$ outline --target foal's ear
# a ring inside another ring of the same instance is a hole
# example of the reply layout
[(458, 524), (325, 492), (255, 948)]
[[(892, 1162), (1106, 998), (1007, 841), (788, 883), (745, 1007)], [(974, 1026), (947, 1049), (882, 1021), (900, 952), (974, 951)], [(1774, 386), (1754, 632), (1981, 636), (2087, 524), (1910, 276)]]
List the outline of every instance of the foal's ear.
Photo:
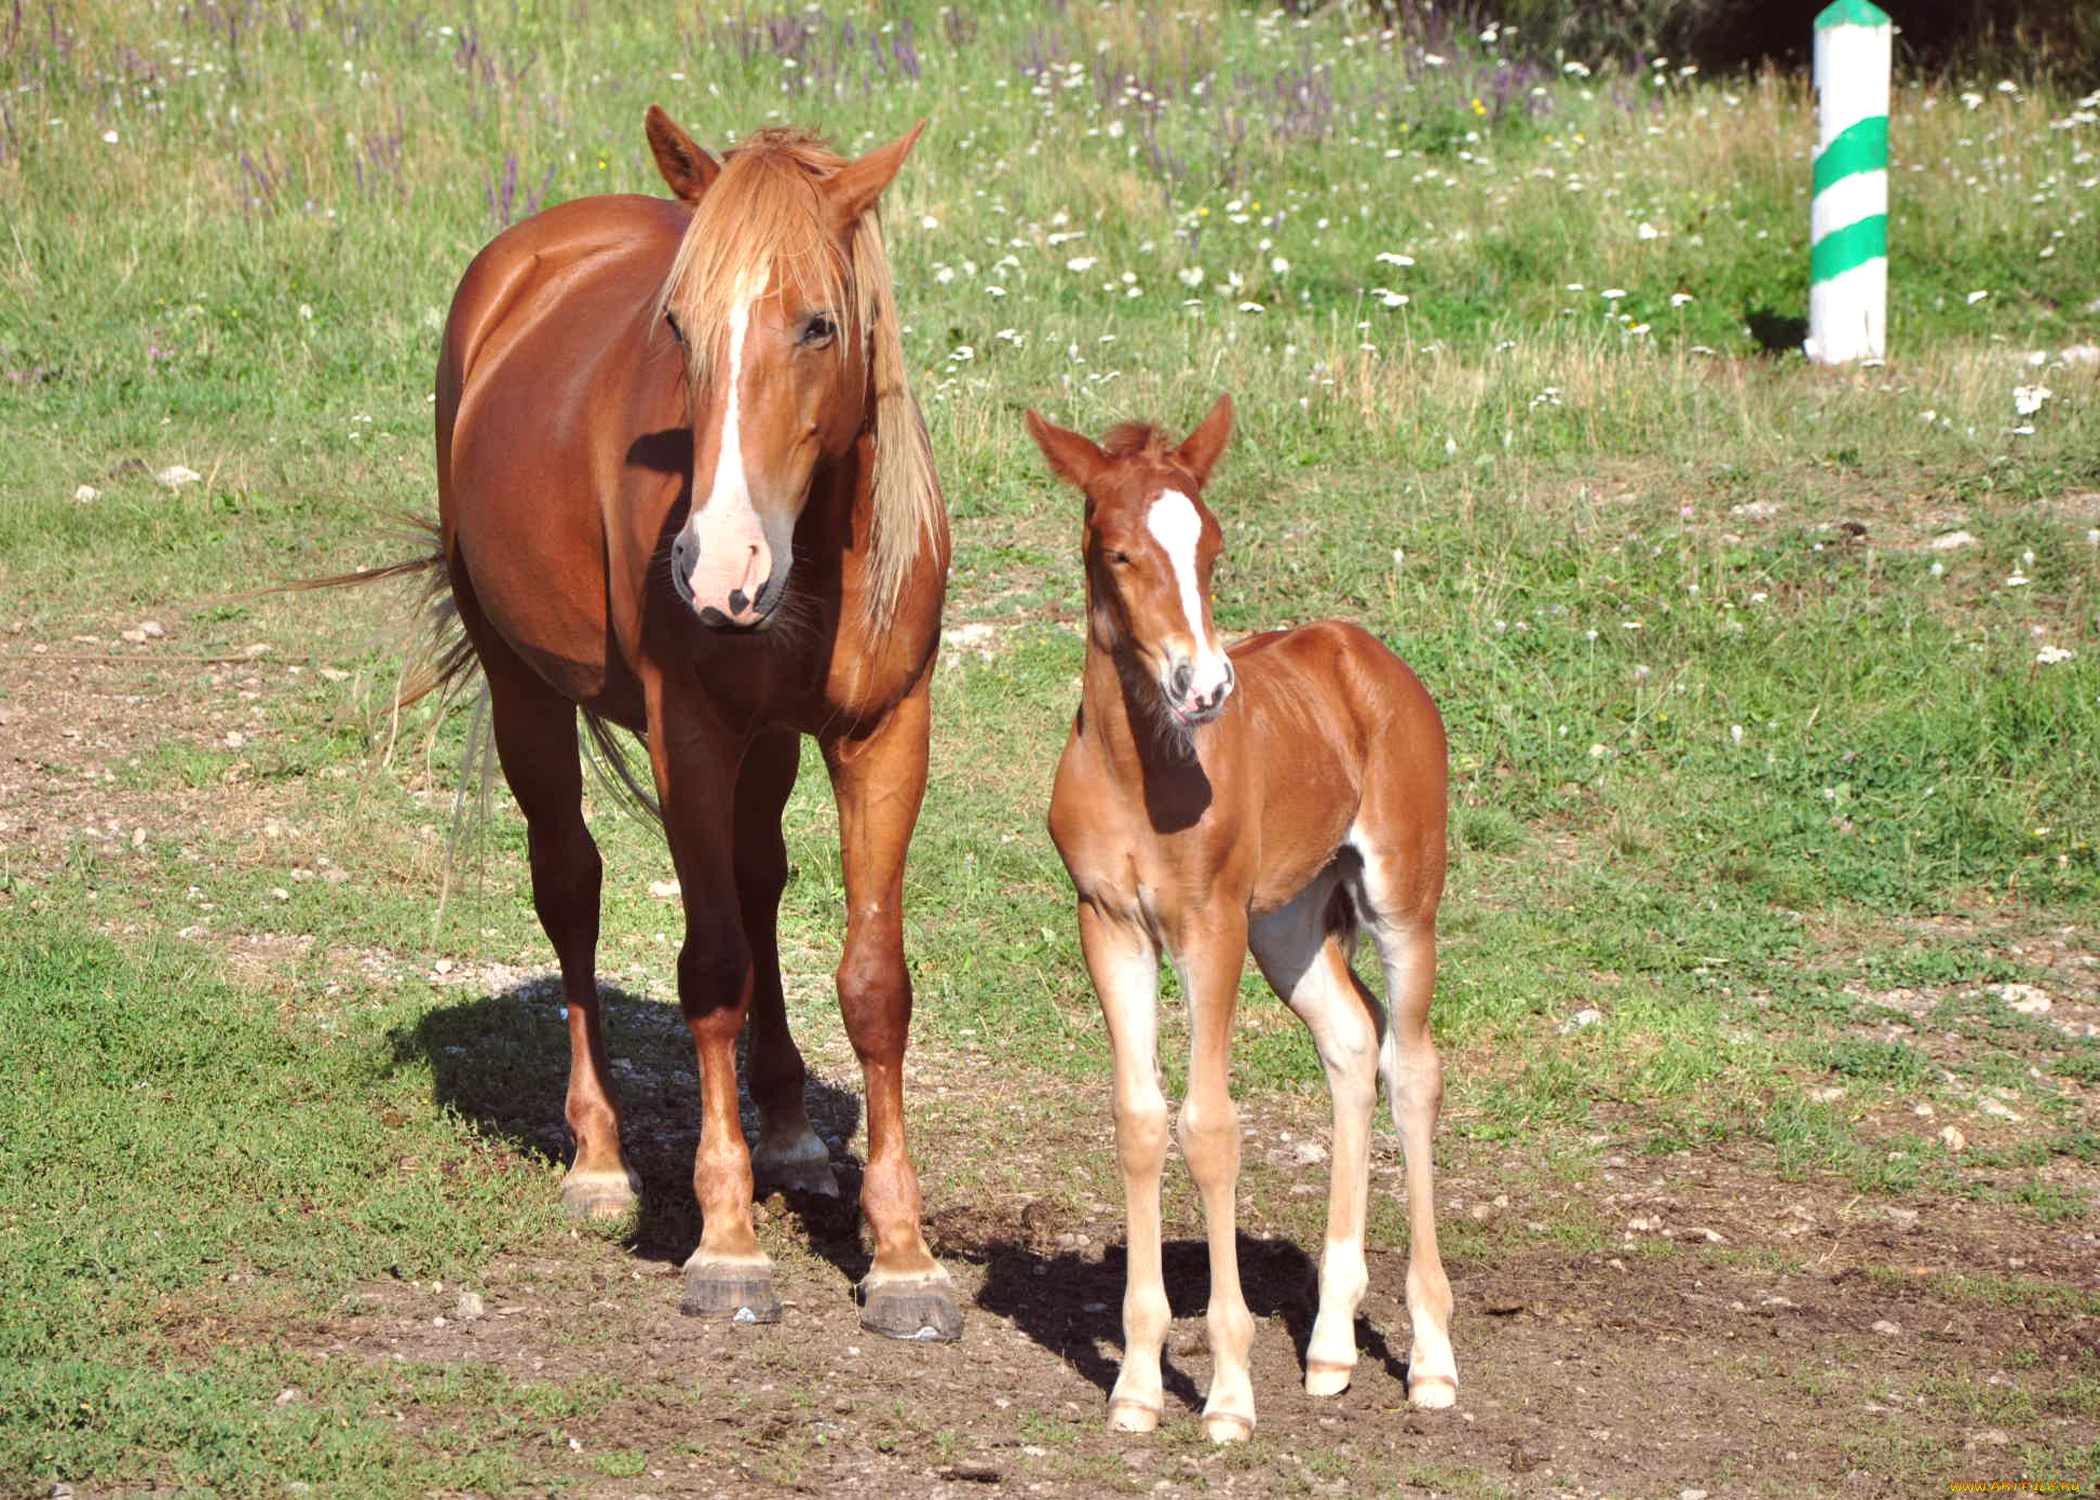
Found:
[(1200, 486), (1206, 483), (1229, 438), (1233, 420), (1233, 405), (1230, 394), (1222, 394), (1210, 412), (1176, 451), (1176, 459), (1195, 479)]
[(714, 153), (696, 143), (659, 107), (651, 105), (645, 119), (645, 130), (657, 164), (667, 184), (677, 197), (689, 205), (695, 205), (722, 170), (722, 164)]
[(1031, 409), (1025, 413), (1025, 421), (1031, 434), (1055, 474), (1082, 490), (1110, 463), (1107, 455), (1091, 440), (1082, 434), (1058, 427)]
[(922, 119), (904, 135), (840, 169), (823, 183), (834, 232), (842, 235), (879, 197), (892, 181), (911, 151), (927, 122)]

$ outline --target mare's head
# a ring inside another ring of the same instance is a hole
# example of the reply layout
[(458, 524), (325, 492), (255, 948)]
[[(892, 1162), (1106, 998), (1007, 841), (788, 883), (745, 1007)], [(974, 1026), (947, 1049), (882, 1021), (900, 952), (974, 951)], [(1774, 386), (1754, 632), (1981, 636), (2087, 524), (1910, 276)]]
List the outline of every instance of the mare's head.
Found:
[(698, 146), (660, 110), (651, 108), (646, 130), (666, 183), (695, 210), (658, 299), (662, 336), (679, 340), (685, 356), (693, 441), (693, 489), (690, 513), (670, 549), (672, 586), (704, 623), (723, 629), (768, 623), (787, 589), (797, 527), (819, 465), (847, 457), (871, 427), (875, 429), (875, 539), (869, 613), (883, 618), (925, 532), (927, 507), (940, 504), (924, 430), (908, 391), (888, 266), (875, 205), (909, 153), (923, 126), (853, 162), (843, 161), (806, 133), (773, 129), (757, 132), (722, 161)]
[(1091, 621), (1096, 639), (1156, 684), (1169, 720), (1184, 730), (1217, 718), (1234, 686), (1234, 670), (1218, 640), (1210, 605), (1210, 578), (1222, 545), (1222, 531), (1200, 494), (1229, 437), (1233, 406), (1227, 394), (1178, 446), (1158, 427), (1133, 422), (1112, 428), (1099, 444), (1028, 411), (1025, 420), (1054, 472), (1081, 490), (1086, 498), (1084, 541)]

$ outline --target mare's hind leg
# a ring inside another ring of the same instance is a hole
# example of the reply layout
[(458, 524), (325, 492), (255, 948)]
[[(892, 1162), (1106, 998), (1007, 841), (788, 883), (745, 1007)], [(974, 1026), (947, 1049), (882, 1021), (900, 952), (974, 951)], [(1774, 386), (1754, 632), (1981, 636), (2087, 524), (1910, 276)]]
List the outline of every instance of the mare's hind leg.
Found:
[(1389, 1092), (1392, 1116), (1404, 1148), (1410, 1241), (1406, 1293), (1413, 1333), (1407, 1380), (1410, 1400), (1419, 1407), (1449, 1407), (1457, 1401), (1458, 1377), (1450, 1336), (1452, 1295), (1439, 1252), (1434, 1213), (1432, 1140), (1442, 1101), (1442, 1065), (1431, 1038), (1429, 1011), (1436, 978), (1435, 893), (1412, 893), (1400, 860), (1366, 851), (1361, 885), (1365, 922), (1383, 960), (1390, 1022), (1379, 1061)]
[(758, 1185), (837, 1197), (838, 1187), (828, 1151), (811, 1126), (805, 1104), (806, 1068), (787, 1026), (778, 953), (777, 914), (788, 866), (779, 820), (798, 773), (800, 737), (794, 730), (779, 730), (760, 735), (748, 746), (738, 775), (735, 832), (735, 866), (738, 898), (754, 971), (749, 1028), (748, 1074), (750, 1091), (760, 1117), (760, 1137), (751, 1157)]
[(1348, 1388), (1357, 1356), (1353, 1325), (1369, 1282), (1364, 1251), (1368, 1195), (1369, 1140), (1377, 1089), (1378, 1003), (1364, 991), (1351, 968), (1333, 914), (1335, 883), (1331, 877), (1317, 882), (1288, 906), (1251, 924), (1250, 945), (1266, 979), (1309, 1029), (1325, 1072), (1333, 1104), (1332, 1162), (1326, 1240), (1320, 1265), (1318, 1314), (1306, 1350), (1305, 1385), (1310, 1395), (1332, 1395)]
[(461, 598), (461, 614), (476, 647), (488, 686), (495, 743), (505, 778), (526, 819), (533, 895), (537, 915), (555, 950), (561, 970), (571, 1053), (565, 1114), (576, 1141), (575, 1161), (561, 1183), (561, 1200), (569, 1215), (589, 1219), (618, 1219), (633, 1210), (641, 1184), (620, 1152), (618, 1103), (610, 1080), (594, 966), (600, 914), (601, 859), (583, 818), (575, 705), (533, 673)]

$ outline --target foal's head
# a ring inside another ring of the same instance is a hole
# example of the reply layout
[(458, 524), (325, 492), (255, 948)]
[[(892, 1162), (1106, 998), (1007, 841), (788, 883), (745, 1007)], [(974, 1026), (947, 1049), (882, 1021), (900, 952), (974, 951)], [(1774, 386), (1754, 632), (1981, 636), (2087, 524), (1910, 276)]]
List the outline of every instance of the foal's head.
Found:
[[(660, 110), (651, 108), (646, 128), (659, 167), (672, 190), (695, 210), (659, 297), (663, 333), (683, 345), (690, 393), (694, 468), (691, 512), (672, 545), (671, 577), (679, 596), (713, 627), (748, 627), (766, 624), (786, 590), (797, 520), (808, 500), (816, 466), (852, 450), (884, 400), (908, 402), (886, 256), (873, 208), (915, 143), (919, 128), (849, 164), (805, 133), (775, 129), (757, 132), (722, 161), (697, 145)], [(917, 488), (931, 485), (930, 457)]]
[(1232, 402), (1223, 395), (1203, 422), (1178, 447), (1157, 427), (1133, 422), (1110, 429), (1101, 445), (1028, 411), (1028, 428), (1054, 471), (1086, 495), (1084, 547), (1092, 622), (1100, 640), (1157, 684), (1169, 720), (1186, 729), (1217, 718), (1234, 686), (1234, 669), (1219, 643), (1210, 608), (1210, 577), (1222, 544), (1222, 531), (1200, 494), (1231, 432)]

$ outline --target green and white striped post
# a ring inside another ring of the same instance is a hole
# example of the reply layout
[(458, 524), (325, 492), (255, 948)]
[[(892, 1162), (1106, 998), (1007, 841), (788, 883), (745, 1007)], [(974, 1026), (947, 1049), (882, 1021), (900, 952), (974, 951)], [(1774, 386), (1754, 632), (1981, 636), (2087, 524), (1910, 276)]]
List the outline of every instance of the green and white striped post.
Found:
[(1890, 17), (1867, 0), (1835, 0), (1814, 20), (1814, 81), (1818, 94), (1819, 143), (1813, 170), (1809, 330), (1804, 349), (1809, 358), (1828, 365), (1884, 357), (1887, 295), (1888, 153), (1892, 27)]

